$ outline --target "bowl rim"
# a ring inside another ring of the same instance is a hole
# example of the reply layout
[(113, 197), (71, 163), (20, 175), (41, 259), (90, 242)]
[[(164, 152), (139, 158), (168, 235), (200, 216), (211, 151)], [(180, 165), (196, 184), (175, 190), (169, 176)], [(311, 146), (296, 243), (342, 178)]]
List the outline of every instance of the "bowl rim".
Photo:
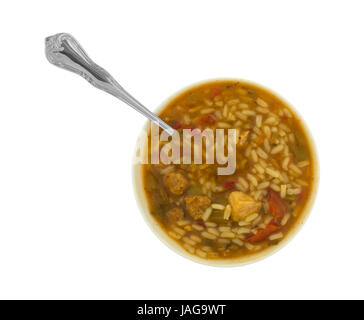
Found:
[[(183, 257), (200, 264), (216, 267), (237, 267), (260, 261), (272, 255), (280, 250), (297, 235), (308, 218), (313, 209), (314, 204), (318, 193), (320, 172), (317, 148), (312, 135), (304, 119), (298, 110), (289, 102), (273, 90), (265, 86), (252, 81), (240, 78), (214, 78), (207, 79), (190, 84), (177, 91), (162, 102), (154, 111), (158, 115), (166, 106), (178, 96), (188, 90), (201, 85), (215, 82), (234, 81), (250, 84), (261, 88), (273, 94), (288, 106), (293, 111), (300, 121), (308, 140), (310, 149), (312, 153), (312, 158), (314, 167), (313, 171), (312, 188), (310, 197), (298, 219), (281, 241), (276, 245), (255, 253), (240, 257), (227, 259), (207, 259), (201, 258), (184, 250), (176, 241), (169, 237), (152, 216), (149, 211), (148, 204), (142, 181), (142, 165), (136, 161), (136, 154), (139, 147), (139, 139), (137, 140), (133, 156), (132, 173), (133, 187), (136, 201), (140, 212), (147, 224), (158, 239), (173, 251)], [(148, 119), (143, 126), (139, 137), (140, 137), (149, 124)]]

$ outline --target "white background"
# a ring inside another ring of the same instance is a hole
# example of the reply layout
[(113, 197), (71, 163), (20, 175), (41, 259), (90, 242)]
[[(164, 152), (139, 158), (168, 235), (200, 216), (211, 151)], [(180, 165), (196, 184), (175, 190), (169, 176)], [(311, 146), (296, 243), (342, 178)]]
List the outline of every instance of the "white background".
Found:
[[(364, 212), (363, 167), (363, 85), (364, 65), (362, 1), (97, 1), (33, 1), (2, 1), (0, 8), (1, 51), (0, 86), (0, 298), (134, 298), (163, 299), (188, 298), (192, 299), (317, 298), (364, 298), (363, 255)], [(136, 137), (145, 121), (143, 117), (112, 97), (95, 89), (80, 77), (50, 65), (44, 56), (44, 38), (58, 32), (72, 32), (95, 61), (108, 70), (126, 89), (153, 110), (172, 93), (191, 83), (209, 78), (236, 77), (256, 81), (278, 92), (300, 111), (312, 132), (318, 148), (321, 171), (319, 194), (310, 218), (299, 234), (283, 249), (267, 259), (244, 267), (218, 268), (200, 265), (179, 256), (163, 245), (148, 228), (137, 208), (132, 186), (131, 163)]]

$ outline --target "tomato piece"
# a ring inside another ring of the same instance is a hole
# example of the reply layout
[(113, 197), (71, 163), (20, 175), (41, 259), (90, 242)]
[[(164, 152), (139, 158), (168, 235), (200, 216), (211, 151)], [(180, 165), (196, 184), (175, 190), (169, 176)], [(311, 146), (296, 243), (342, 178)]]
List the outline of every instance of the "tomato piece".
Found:
[(297, 200), (300, 202), (305, 199), (307, 195), (307, 191), (306, 189), (302, 187), (300, 194), (298, 196)]
[(215, 124), (217, 120), (216, 116), (213, 114), (204, 114), (206, 115), (201, 115), (199, 119), (199, 122), (202, 124)]
[(182, 128), (182, 123), (180, 121), (176, 120), (172, 122), (172, 126), (174, 130), (175, 129), (177, 130)]
[(254, 234), (242, 240), (251, 243), (255, 243), (260, 242), (264, 240), (274, 233), (281, 229), (281, 226), (276, 223), (273, 218), (273, 220), (263, 229), (259, 229), (256, 234)]
[(196, 224), (201, 225), (199, 226), (205, 227), (205, 223), (201, 220), (196, 221)]
[(223, 186), (225, 189), (229, 189), (234, 188), (235, 184), (235, 181), (225, 181), (223, 185)]
[(272, 215), (277, 218), (280, 219), (282, 219), (286, 212), (286, 205), (284, 201), (280, 196), (278, 193), (271, 189), (269, 191), (268, 199), (269, 209)]
[(192, 130), (196, 129), (196, 126), (192, 125), (188, 126), (185, 126), (184, 129), (187, 129), (192, 131)]
[(210, 96), (213, 98), (214, 98), (219, 95), (220, 95), (222, 91), (223, 90), (219, 88), (215, 88), (211, 90)]
[(200, 136), (202, 133), (200, 129), (193, 126), (189, 128), (185, 128), (183, 129), (190, 130), (190, 132), (189, 132), (191, 136)]
[(215, 124), (217, 122), (217, 118), (215, 114), (209, 114), (208, 116), (208, 120), (210, 124)]

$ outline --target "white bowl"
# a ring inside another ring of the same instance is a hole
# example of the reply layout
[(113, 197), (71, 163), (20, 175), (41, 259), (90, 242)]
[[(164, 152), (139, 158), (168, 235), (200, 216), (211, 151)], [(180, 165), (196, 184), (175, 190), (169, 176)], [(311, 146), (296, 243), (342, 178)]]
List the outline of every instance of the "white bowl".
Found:
[[(239, 266), (258, 261), (271, 255), (279, 250), (289, 242), (300, 229), (306, 220), (312, 208), (318, 190), (319, 172), (319, 167), (317, 153), (313, 139), (307, 126), (301, 116), (294, 107), (273, 91), (267, 88), (253, 82), (241, 79), (229, 78), (223, 78), (221, 79), (214, 79), (201, 81), (188, 86), (177, 92), (170, 97), (159, 106), (155, 111), (156, 114), (163, 110), (172, 100), (184, 92), (192, 88), (205, 83), (224, 81), (236, 81), (243, 82), (257, 86), (270, 92), (286, 103), (300, 120), (307, 136), (312, 154), (313, 162), (313, 169), (314, 175), (312, 183), (312, 190), (303, 211), (281, 241), (277, 245), (271, 246), (259, 252), (240, 257), (221, 259), (203, 259), (186, 251), (174, 240), (168, 236), (151, 214), (149, 210), (148, 203), (144, 189), (143, 190), (142, 168), (141, 164), (133, 161), (133, 180), (136, 199), (140, 210), (146, 222), (159, 239), (172, 250), (182, 256), (198, 263), (214, 266)], [(142, 130), (146, 130), (148, 123), (147, 122)], [(137, 143), (136, 150), (140, 147)], [(134, 157), (136, 158), (136, 153)]]

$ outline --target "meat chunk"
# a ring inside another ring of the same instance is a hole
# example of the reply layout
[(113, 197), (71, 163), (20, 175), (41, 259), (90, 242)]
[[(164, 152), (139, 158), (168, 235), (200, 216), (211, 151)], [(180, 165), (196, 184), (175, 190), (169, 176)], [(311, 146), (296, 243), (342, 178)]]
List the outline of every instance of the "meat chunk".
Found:
[(242, 192), (238, 191), (234, 191), (230, 193), (228, 200), (232, 208), (232, 212), (231, 216), (234, 221), (238, 221), (243, 219), (250, 214), (254, 213), (259, 212), (259, 211), (261, 207), (261, 202), (257, 201), (256, 201), (246, 194)]
[(184, 211), (180, 208), (177, 207), (172, 209), (167, 212), (167, 216), (168, 220), (174, 222), (180, 220), (184, 217)]
[(177, 195), (182, 195), (186, 189), (188, 184), (188, 182), (186, 178), (180, 173), (176, 172), (172, 172), (164, 175), (163, 180), (164, 178), (164, 182), (168, 188), (171, 193)]
[(186, 208), (191, 217), (196, 220), (200, 219), (207, 208), (211, 205), (211, 201), (209, 197), (205, 196), (197, 195), (189, 195), (184, 197)]

